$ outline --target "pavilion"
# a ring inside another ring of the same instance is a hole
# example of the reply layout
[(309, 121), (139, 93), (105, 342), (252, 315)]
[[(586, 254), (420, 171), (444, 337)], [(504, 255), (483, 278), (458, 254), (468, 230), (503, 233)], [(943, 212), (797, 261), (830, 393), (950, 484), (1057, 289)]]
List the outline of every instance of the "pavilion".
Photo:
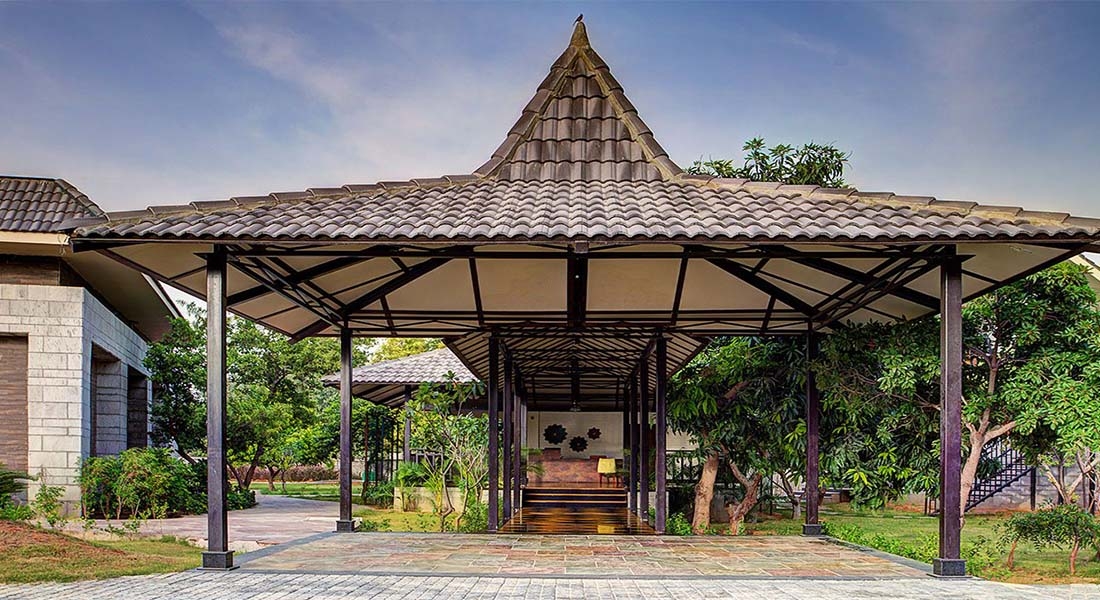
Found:
[[(933, 569), (940, 575), (962, 575), (966, 567), (959, 554), (961, 429), (962, 302), (1080, 253), (1100, 240), (1100, 220), (922, 197), (689, 175), (670, 159), (587, 38), (584, 24), (578, 22), (567, 46), (490, 159), (470, 174), (314, 189), (127, 212), (71, 223), (76, 250), (97, 251), (207, 300), (208, 369), (209, 545), (204, 567), (231, 568), (225, 505), (225, 311), (230, 311), (299, 339), (314, 336), (340, 336), (343, 354), (339, 531), (351, 530), (350, 420), (353, 336), (438, 336), (488, 388), (491, 456), (489, 527), (494, 530), (516, 505), (506, 499), (502, 516), (497, 480), (503, 481), (505, 499), (514, 498), (519, 477), (516, 416), (531, 398), (578, 402), (583, 406), (619, 406), (629, 429), (633, 456), (648, 456), (636, 434), (652, 409), (656, 420), (656, 532), (664, 532), (666, 519), (664, 441), (666, 379), (716, 335), (803, 335), (812, 350), (816, 335), (852, 323), (942, 315), (941, 484), (940, 549)], [(807, 386), (806, 534), (820, 534), (817, 505), (819, 396), (811, 373)], [(641, 509), (649, 474), (633, 472), (628, 479), (632, 506)], [(503, 479), (497, 467), (503, 444)]]

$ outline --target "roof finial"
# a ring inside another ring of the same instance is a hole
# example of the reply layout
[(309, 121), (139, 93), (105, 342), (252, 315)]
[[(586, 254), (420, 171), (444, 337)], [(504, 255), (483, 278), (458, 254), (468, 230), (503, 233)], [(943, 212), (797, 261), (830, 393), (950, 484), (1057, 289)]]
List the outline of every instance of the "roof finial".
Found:
[(587, 35), (585, 25), (583, 21), (583, 14), (580, 14), (575, 21), (575, 25), (570, 44), (572, 46), (580, 48), (588, 48), (590, 45)]

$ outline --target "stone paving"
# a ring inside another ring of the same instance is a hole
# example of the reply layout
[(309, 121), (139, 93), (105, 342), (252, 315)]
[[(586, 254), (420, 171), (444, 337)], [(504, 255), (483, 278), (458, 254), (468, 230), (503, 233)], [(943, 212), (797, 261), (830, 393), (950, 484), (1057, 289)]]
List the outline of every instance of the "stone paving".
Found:
[[(228, 519), (230, 548), (238, 552), (250, 551), (264, 547), (288, 542), (319, 533), (333, 532), (338, 514), (337, 503), (272, 495), (257, 494), (257, 506), (249, 509), (230, 511)], [(142, 522), (141, 534), (152, 536), (170, 535), (188, 540), (200, 547), (205, 547), (207, 526), (206, 514), (166, 519), (150, 519)], [(72, 523), (68, 526), (73, 534), (81, 534), (80, 523)], [(97, 527), (104, 528), (110, 522), (97, 520)]]
[(736, 577), (925, 578), (926, 572), (878, 553), (864, 552), (819, 538), (795, 536), (703, 536), (695, 537), (539, 535), (463, 535), (396, 533), (361, 533), (316, 536), (311, 540), (241, 557), (246, 571), (352, 574), (378, 573), (407, 575), (443, 574), (460, 576), (513, 574), (518, 576), (545, 575), (641, 577), (686, 577), (709, 576)]
[(945, 581), (930, 577), (877, 580), (747, 579), (614, 579), (399, 576), (314, 574), (272, 574), (240, 570), (227, 573), (188, 572), (157, 576), (133, 577), (88, 582), (26, 586), (0, 586), (0, 600), (246, 600), (268, 599), (327, 600), (338, 598), (376, 599), (496, 598), (527, 600), (699, 598), (831, 600), (961, 598), (971, 599), (1074, 600), (1100, 599), (1100, 586), (1021, 586), (974, 580)]

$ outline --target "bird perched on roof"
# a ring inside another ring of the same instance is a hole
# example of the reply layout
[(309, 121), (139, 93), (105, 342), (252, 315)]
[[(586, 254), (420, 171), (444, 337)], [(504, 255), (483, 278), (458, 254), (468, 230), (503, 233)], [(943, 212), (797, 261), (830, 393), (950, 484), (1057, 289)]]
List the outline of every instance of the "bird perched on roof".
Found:
[(574, 23), (579, 23), (583, 21), (583, 13), (581, 13), (576, 19)]

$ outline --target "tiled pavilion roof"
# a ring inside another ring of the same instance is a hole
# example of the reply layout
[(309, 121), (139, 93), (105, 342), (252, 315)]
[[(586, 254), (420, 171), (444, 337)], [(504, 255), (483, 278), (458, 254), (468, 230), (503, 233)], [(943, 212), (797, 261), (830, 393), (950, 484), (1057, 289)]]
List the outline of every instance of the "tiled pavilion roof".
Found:
[(70, 223), (77, 248), (93, 248), (192, 293), (205, 294), (205, 255), (216, 245), (229, 252), (229, 309), (298, 338), (335, 334), (345, 325), (359, 335), (441, 337), (475, 375), (486, 375), (488, 332), (494, 330), (545, 377), (547, 394), (570, 394), (568, 378), (586, 367), (584, 393), (618, 395), (618, 386), (658, 331), (670, 341), (669, 370), (679, 367), (714, 334), (798, 334), (855, 322), (917, 318), (939, 311), (938, 262), (956, 252), (965, 259), (963, 293), (969, 298), (1076, 254), (1100, 240), (1100, 220), (1019, 208), (886, 193), (717, 178), (688, 174), (670, 160), (578, 23), (567, 46), (488, 162), (468, 174), (320, 188), (117, 213)]
[(77, 234), (84, 238), (319, 241), (388, 240), (444, 241), (693, 239), (743, 241), (840, 240), (944, 240), (1020, 238), (1063, 239), (1100, 234), (1100, 220), (1075, 218), (1070, 215), (875, 192), (763, 183), (686, 174), (668, 156), (589, 41), (584, 24), (578, 23), (570, 42), (491, 158), (471, 174), (306, 190), (117, 213), (86, 221)]

